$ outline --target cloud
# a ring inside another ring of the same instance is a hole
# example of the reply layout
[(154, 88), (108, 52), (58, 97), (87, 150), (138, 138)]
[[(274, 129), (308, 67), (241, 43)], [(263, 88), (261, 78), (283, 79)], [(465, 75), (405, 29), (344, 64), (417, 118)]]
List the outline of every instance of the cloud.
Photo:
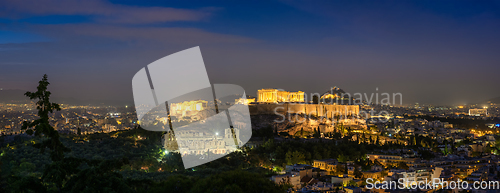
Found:
[(132, 41), (140, 41), (164, 43), (183, 44), (201, 44), (220, 43), (225, 44), (250, 43), (259, 42), (259, 40), (241, 36), (208, 32), (208, 31), (195, 28), (160, 27), (135, 27), (110, 25), (88, 24), (66, 24), (62, 25), (38, 25), (35, 27), (38, 32), (50, 37), (57, 38), (74, 38), (91, 37), (109, 39), (107, 40)]
[(15, 18), (24, 18), (34, 16), (57, 15), (81, 15), (92, 16), (97, 22), (110, 23), (120, 23), (135, 24), (154, 23), (180, 21), (199, 21), (208, 18), (217, 8), (210, 7), (194, 10), (163, 7), (144, 7), (121, 5), (109, 3), (101, 0), (21, 0), (4, 0), (0, 2), (0, 17)]

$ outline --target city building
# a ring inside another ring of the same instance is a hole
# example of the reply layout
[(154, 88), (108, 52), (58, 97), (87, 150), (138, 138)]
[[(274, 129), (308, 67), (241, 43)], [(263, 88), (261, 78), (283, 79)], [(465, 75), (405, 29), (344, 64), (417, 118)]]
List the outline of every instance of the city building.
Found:
[(325, 170), (330, 173), (333, 172), (335, 172), (338, 162), (336, 159), (324, 159), (320, 160), (314, 160), (313, 163), (313, 167), (319, 168), (320, 169)]
[(488, 114), (487, 109), (485, 108), (481, 109), (477, 109), (477, 108), (475, 109), (469, 109), (469, 116), (487, 116)]
[(277, 184), (285, 184), (287, 183), (293, 186), (293, 188), (298, 189), (299, 189), (301, 185), (300, 182), (300, 176), (292, 174), (284, 174), (280, 175), (276, 175), (271, 177), (272, 181), (276, 183)]
[(417, 168), (410, 170), (399, 172), (393, 175), (395, 181), (401, 181), (404, 185), (406, 187), (411, 187), (419, 184), (424, 183), (440, 178), (443, 168), (437, 167), (433, 168)]
[(403, 162), (404, 160), (402, 156), (400, 155), (390, 155), (372, 154), (366, 154), (369, 160), (373, 162), (376, 160), (380, 163), (386, 166), (388, 165), (386, 164), (392, 164), (390, 165), (396, 164), (399, 162)]
[(332, 176), (332, 184), (336, 184), (342, 186), (347, 186), (352, 179), (353, 181), (353, 177), (349, 177), (348, 175), (344, 175), (342, 176)]

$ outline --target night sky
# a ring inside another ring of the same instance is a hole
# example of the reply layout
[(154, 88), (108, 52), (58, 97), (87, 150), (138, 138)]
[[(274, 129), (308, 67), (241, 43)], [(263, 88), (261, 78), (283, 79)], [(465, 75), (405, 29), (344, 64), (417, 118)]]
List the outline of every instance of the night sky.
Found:
[(273, 2), (243, 1), (149, 1), (53, 0), (1, 0), (0, 5), (0, 88), (9, 89), (35, 90), (38, 82), (44, 74), (48, 74), (53, 96), (70, 97), (86, 100), (107, 100), (132, 101), (131, 79), (136, 72), (155, 60), (176, 52), (196, 46), (200, 46), (211, 83), (229, 83), (241, 85), (249, 95), (255, 95), (258, 88), (280, 88), (292, 91), (301, 90), (307, 93), (316, 92), (323, 93), (335, 85), (351, 93), (403, 93), (403, 103), (461, 104), (480, 101), (500, 96), (499, 84), (500, 62), (500, 1), (279, 1)]

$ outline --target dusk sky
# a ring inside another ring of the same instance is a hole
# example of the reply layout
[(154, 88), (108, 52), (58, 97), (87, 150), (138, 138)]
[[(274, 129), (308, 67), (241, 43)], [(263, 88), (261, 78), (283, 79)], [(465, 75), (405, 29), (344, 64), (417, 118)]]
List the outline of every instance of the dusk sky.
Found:
[(324, 92), (335, 85), (350, 93), (377, 93), (403, 93), (403, 103), (460, 104), (485, 100), (500, 96), (499, 84), (500, 62), (500, 1), (272, 1), (161, 1), (47, 0), (1, 0), (0, 5), (0, 88), (29, 90), (33, 92), (44, 73), (48, 74), (53, 96), (62, 97), (72, 97), (85, 100), (107, 100), (132, 101), (132, 78), (137, 71), (159, 58), (196, 46), (200, 46), (211, 83), (228, 83), (240, 85), (253, 97), (259, 88), (280, 88), (291, 91), (301, 90), (307, 93)]

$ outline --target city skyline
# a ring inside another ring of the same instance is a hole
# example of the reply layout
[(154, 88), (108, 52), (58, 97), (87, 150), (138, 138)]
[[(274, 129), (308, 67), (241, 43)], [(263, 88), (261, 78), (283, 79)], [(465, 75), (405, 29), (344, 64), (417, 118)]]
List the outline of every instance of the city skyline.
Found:
[(500, 1), (442, 1), (429, 0), (407, 1), (290, 1), (228, 1), (38, 0), (1, 0), (0, 5), (0, 192), (253, 192), (335, 193), (408, 192), (500, 192), (500, 91), (498, 85), (500, 34)]

